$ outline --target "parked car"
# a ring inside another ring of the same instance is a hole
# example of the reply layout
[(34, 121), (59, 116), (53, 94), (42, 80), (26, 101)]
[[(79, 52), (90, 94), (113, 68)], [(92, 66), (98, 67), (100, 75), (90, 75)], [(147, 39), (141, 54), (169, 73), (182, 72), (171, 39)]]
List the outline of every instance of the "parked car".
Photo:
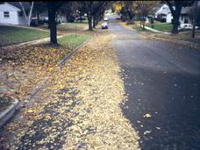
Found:
[(103, 22), (101, 26), (103, 30), (104, 29), (108, 29), (108, 23), (107, 22)]
[(104, 21), (108, 21), (108, 17), (104, 17)]
[[(193, 25), (189, 23), (183, 23), (185, 24), (180, 24), (180, 27), (179, 25), (178, 30), (192, 30), (193, 29)], [(199, 27), (197, 26), (195, 26), (195, 29), (199, 29)]]
[(43, 24), (45, 23), (41, 20), (35, 19), (31, 19), (30, 26), (38, 26)]

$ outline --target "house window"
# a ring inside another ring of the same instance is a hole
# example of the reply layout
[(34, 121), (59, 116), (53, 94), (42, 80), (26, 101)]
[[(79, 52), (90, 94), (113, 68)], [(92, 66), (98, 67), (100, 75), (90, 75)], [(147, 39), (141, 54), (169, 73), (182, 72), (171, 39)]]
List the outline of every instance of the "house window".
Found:
[(9, 12), (4, 12), (4, 18), (9, 18), (10, 16)]

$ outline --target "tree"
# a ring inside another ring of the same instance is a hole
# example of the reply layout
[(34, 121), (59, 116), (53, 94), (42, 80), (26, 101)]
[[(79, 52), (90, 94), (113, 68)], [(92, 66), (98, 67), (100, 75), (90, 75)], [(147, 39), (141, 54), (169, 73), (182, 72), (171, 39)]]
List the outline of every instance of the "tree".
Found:
[(56, 13), (57, 13), (59, 8), (63, 5), (64, 5), (64, 2), (49, 2), (47, 3), (48, 13), (48, 19), (50, 31), (50, 42), (54, 44), (57, 44), (57, 35), (56, 20)]
[(89, 29), (91, 32), (93, 29), (93, 24), (95, 28), (95, 24), (97, 24), (99, 20), (100, 19), (96, 19), (100, 16), (102, 16), (102, 13), (104, 13), (103, 9), (111, 2), (107, 1), (85, 1), (81, 2), (82, 4), (82, 8), (87, 14)]
[(29, 8), (29, 13), (27, 14), (25, 10), (24, 6), (22, 2), (19, 2), (20, 5), (22, 9), (23, 15), (24, 13), (25, 20), (26, 20), (28, 25), (30, 25), (32, 15), (34, 4), (34, 2), (31, 2), (30, 9)]
[(36, 14), (38, 22), (40, 19), (40, 14), (48, 10), (47, 9), (47, 8), (45, 3), (41, 2), (35, 2), (34, 5), (33, 14)]
[[(143, 26), (143, 30), (145, 27), (145, 22), (146, 18), (150, 15), (153, 15), (155, 13), (156, 9), (156, 8), (160, 2), (158, 1), (134, 1), (132, 2), (128, 1), (130, 2), (125, 2), (125, 4), (129, 10), (129, 11), (132, 10), (132, 12), (140, 18), (140, 25)], [(129, 14), (129, 18), (131, 18), (130, 13)]]
[(172, 30), (172, 34), (178, 34), (178, 27), (180, 24), (179, 18), (180, 18), (182, 7), (184, 7), (191, 6), (194, 2), (196, 0), (189, 0), (175, 1), (177, 0), (169, 1), (165, 0), (165, 1), (169, 7), (171, 11), (173, 18), (172, 22), (173, 26)]
[(115, 12), (120, 13), (122, 9), (122, 3), (124, 2), (118, 1), (113, 4), (113, 8)]
[(198, 25), (199, 27), (200, 23), (200, 19), (197, 18), (200, 18), (200, 7), (198, 7), (198, 1), (195, 1), (195, 3), (193, 7), (192, 6), (189, 12), (189, 17), (191, 21), (192, 19), (193, 24), (192, 37), (195, 38), (195, 26)]
[(76, 10), (78, 10), (80, 4), (78, 3), (80, 2), (74, 1), (70, 1), (66, 3), (65, 3), (59, 8), (58, 13), (59, 14), (66, 14), (66, 18), (67, 22), (70, 22), (75, 20), (73, 19), (72, 18), (72, 14), (76, 12)]

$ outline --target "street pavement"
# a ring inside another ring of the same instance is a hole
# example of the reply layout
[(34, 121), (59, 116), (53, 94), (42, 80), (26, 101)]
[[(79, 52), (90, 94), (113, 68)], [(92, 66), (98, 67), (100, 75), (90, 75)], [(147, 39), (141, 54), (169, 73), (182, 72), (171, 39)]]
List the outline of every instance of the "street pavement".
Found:
[(139, 32), (119, 25), (116, 21), (114, 17), (109, 17), (109, 31), (117, 36), (113, 41), (113, 46), (118, 56), (119, 63), (124, 72), (124, 81), (126, 93), (128, 94), (128, 100), (121, 107), (125, 116), (129, 119), (134, 129), (137, 130), (140, 137), (140, 148), (146, 150), (161, 150), (165, 149), (174, 150), (200, 150), (200, 51), (195, 50), (178, 45), (173, 45), (165, 42), (141, 39)]

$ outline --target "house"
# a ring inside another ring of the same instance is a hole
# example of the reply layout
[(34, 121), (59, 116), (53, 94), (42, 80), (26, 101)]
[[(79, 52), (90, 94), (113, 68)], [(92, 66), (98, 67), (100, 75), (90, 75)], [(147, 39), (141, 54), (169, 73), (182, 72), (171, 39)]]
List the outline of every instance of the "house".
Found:
[[(24, 14), (21, 6), (19, 2), (6, 2), (1, 4), (0, 5), (0, 24), (11, 25), (28, 25), (28, 18), (27, 20)], [(64, 14), (58, 14), (56, 18), (57, 21), (61, 23), (66, 22), (66, 15)], [(29, 14), (30, 8), (31, 8), (31, 4), (28, 2), (22, 2), (22, 4), (24, 7), (25, 13), (28, 14)], [(40, 20), (48, 20), (48, 12), (46, 11), (40, 14), (39, 15)], [(33, 13), (31, 18), (33, 19), (37, 18), (37, 15)], [(34, 10), (34, 7), (33, 8)]]
[(192, 7), (183, 7), (181, 11), (180, 20), (179, 19), (180, 23), (181, 24), (188, 23), (192, 24), (192, 22), (189, 16), (191, 12)]
[[(164, 21), (162, 22), (171, 23), (173, 18), (173, 17), (169, 8), (168, 5), (164, 4), (158, 9), (158, 10), (155, 14), (155, 18), (158, 20), (160, 20), (164, 19)], [(192, 25), (192, 22), (190, 18), (192, 10), (194, 9), (194, 3), (192, 6), (188, 7), (183, 7), (181, 11), (180, 19), (179, 20), (181, 24), (186, 23), (191, 23)], [(200, 7), (200, 1), (198, 1), (198, 3), (197, 7)]]
[(171, 23), (173, 18), (170, 10), (168, 6), (169, 5), (163, 4), (158, 10), (157, 12), (156, 10), (155, 17), (157, 20), (160, 20), (167, 23)]
[[(0, 24), (4, 24), (19, 25), (27, 25), (28, 23), (28, 21), (26, 20), (24, 15), (23, 14), (22, 9), (19, 3), (17, 2), (8, 2), (10, 3), (5, 2), (5, 3), (0, 4)], [(26, 12), (27, 12), (29, 8), (30, 10), (30, 4), (27, 2), (23, 2), (23, 5)]]
[[(181, 24), (185, 23), (189, 23), (192, 24), (191, 16), (192, 18), (193, 14), (192, 15), (194, 8), (195, 10), (195, 4), (191, 5), (193, 6), (187, 7), (183, 7), (181, 11), (180, 22)], [(199, 10), (200, 6), (200, 1), (198, 1), (197, 3), (197, 7)], [(200, 18), (199, 19), (200, 21)]]

